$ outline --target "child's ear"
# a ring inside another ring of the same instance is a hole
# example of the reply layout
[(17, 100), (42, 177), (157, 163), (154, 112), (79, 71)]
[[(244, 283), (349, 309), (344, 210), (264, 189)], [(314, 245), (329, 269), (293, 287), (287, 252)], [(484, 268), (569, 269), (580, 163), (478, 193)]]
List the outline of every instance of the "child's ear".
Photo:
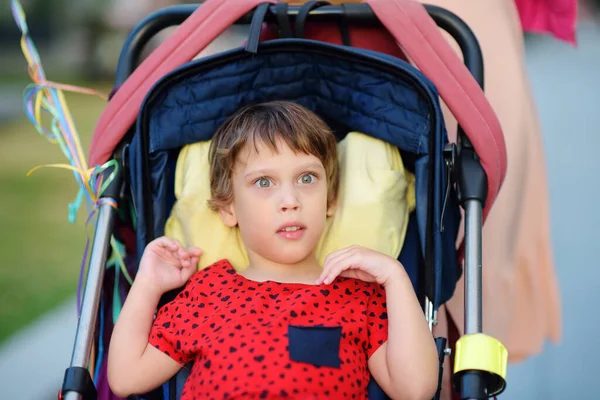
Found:
[(229, 204), (221, 206), (219, 209), (219, 214), (223, 223), (227, 226), (234, 228), (237, 224), (237, 219), (233, 202), (230, 202)]
[(326, 211), (326, 216), (328, 217), (332, 217), (335, 213), (335, 211), (337, 207), (337, 200), (331, 202)]

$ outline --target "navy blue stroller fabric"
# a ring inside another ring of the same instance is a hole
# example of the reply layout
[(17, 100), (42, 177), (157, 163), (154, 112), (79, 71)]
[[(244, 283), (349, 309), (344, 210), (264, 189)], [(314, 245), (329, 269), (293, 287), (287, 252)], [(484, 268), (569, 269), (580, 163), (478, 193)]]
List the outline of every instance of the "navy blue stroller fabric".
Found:
[[(400, 149), (407, 165), (416, 175), (416, 220), (420, 255), (433, 270), (435, 284), (426, 292), (436, 308), (452, 296), (458, 275), (455, 244), (460, 217), (453, 190), (446, 197), (446, 172), (442, 153), (447, 137), (436, 89), (430, 81), (412, 66), (401, 60), (379, 53), (302, 39), (281, 39), (262, 43), (257, 54), (248, 53), (241, 48), (191, 62), (162, 78), (149, 93), (143, 104), (129, 150), (130, 178), (137, 215), (137, 243), (140, 256), (147, 239), (162, 235), (173, 198), (172, 174), (177, 153), (182, 146), (211, 138), (216, 130), (234, 111), (247, 104), (272, 100), (292, 100), (308, 108), (323, 118), (341, 139), (348, 131), (359, 131), (395, 145)], [(149, 177), (151, 199), (144, 199), (144, 173)], [(147, 166), (142, 162), (146, 151)], [(149, 210), (152, 220), (147, 222)]]

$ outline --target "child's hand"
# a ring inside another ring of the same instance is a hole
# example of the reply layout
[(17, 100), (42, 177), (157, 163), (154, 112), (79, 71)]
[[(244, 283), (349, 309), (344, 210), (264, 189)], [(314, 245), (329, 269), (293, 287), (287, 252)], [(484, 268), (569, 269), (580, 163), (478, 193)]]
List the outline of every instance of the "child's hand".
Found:
[(325, 260), (322, 273), (316, 284), (329, 284), (339, 276), (358, 279), (368, 282), (376, 282), (381, 285), (385, 286), (393, 279), (403, 272), (403, 266), (395, 259), (382, 253), (359, 246), (351, 246), (332, 253), (327, 256)]
[(199, 259), (202, 253), (200, 249), (191, 247), (186, 249), (176, 240), (165, 237), (160, 237), (147, 245), (141, 260), (139, 270), (135, 280), (142, 279), (149, 284), (161, 294), (173, 289), (183, 286), (196, 271), (196, 267)]

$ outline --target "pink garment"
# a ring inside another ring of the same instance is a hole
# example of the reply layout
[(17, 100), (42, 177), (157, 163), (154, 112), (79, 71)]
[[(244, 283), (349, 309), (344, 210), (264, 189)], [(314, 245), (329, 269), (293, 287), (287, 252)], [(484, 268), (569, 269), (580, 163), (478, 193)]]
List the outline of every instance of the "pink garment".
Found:
[[(510, 363), (522, 361), (542, 351), (546, 341), (558, 342), (561, 338), (562, 316), (557, 278), (555, 273), (550, 234), (550, 214), (546, 164), (542, 134), (525, 64), (523, 33), (516, 4), (514, 0), (492, 0), (480, 1), (458, 0), (427, 0), (427, 4), (434, 4), (448, 9), (463, 19), (477, 36), (483, 52), (485, 76), (485, 92), (501, 123), (505, 137), (508, 157), (508, 168), (504, 184), (483, 228), (483, 331), (499, 340), (507, 346)], [(439, 323), (436, 329), (436, 335), (449, 338), (449, 325), (455, 324), (461, 336), (464, 332), (464, 279), (460, 279), (453, 297), (438, 313)], [(450, 382), (452, 366), (447, 358), (444, 373), (443, 400), (449, 400), (452, 392)], [(444, 107), (444, 116), (449, 135), (455, 136), (456, 124), (450, 112)], [(458, 46), (450, 39), (451, 45), (459, 52)], [(551, 4), (556, 0), (543, 0)]]
[(514, 0), (518, 9), (522, 27), (525, 32), (552, 34), (556, 38), (568, 42), (575, 45), (576, 40), (575, 36), (577, 15), (577, 0)]

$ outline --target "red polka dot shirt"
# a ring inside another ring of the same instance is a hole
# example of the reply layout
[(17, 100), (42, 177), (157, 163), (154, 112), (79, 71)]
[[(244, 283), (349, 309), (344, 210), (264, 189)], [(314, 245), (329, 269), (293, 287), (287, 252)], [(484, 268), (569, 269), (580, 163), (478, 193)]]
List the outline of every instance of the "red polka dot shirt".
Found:
[(354, 279), (338, 278), (330, 285), (289, 284), (270, 281), (260, 282), (251, 281), (238, 274), (227, 260), (222, 260), (196, 273), (177, 297), (158, 311), (149, 336), (149, 343), (181, 364), (194, 363), (182, 392), (181, 400), (200, 399), (270, 399), (291, 398), (310, 399), (351, 398), (362, 399), (367, 398), (367, 387), (370, 377), (366, 361), (387, 339), (387, 319), (384, 289), (379, 285)]

